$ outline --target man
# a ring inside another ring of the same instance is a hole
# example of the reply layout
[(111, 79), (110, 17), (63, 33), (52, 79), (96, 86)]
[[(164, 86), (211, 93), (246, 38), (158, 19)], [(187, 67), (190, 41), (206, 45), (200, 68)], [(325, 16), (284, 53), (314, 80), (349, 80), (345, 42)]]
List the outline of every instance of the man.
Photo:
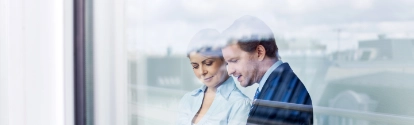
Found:
[[(221, 49), (225, 60), (228, 64), (227, 68), (229, 75), (233, 75), (240, 83), (241, 86), (246, 87), (250, 86), (253, 84), (259, 84), (254, 99), (266, 100), (300, 104), (312, 106), (312, 102), (309, 94), (304, 85), (291, 69), (288, 63), (283, 63), (278, 54), (278, 49), (272, 31), (264, 22), (257, 18), (250, 16), (245, 16), (238, 19), (227, 29), (222, 33), (226, 41), (227, 45)], [(313, 116), (312, 112), (305, 112), (267, 107), (259, 105), (253, 105), (250, 111), (248, 121), (249, 124), (313, 124)]]

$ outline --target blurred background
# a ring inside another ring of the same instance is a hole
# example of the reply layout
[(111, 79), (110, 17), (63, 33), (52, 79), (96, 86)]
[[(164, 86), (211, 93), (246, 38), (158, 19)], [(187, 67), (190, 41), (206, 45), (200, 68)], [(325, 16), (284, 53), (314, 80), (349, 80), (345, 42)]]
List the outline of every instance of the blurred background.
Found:
[[(214, 0), (210, 1), (194, 0), (163, 1), (159, 0), (44, 0), (35, 1), (23, 0), (0, 0), (0, 116), (0, 125), (155, 125), (174, 124), (179, 100), (186, 93), (202, 85), (195, 77), (185, 53), (192, 36), (201, 29), (214, 28), (221, 32), (227, 28), (238, 18), (245, 15), (255, 16), (261, 19), (273, 30), (282, 60), (288, 62), (307, 88), (312, 98), (314, 107), (314, 121), (316, 125), (406, 125), (414, 122), (414, 75), (414, 13), (411, 9), (414, 5), (414, 0), (350, 0), (346, 1), (336, 0), (318, 0), (314, 1), (296, 0), (258, 0), (252, 1), (244, 0), (232, 1)], [(246, 95), (252, 98), (257, 87), (239, 87)]]

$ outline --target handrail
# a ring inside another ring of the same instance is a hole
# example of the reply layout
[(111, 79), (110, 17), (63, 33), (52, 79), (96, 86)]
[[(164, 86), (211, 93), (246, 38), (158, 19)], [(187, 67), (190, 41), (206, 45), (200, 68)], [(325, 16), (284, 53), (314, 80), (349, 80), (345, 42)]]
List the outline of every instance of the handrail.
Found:
[(398, 115), (390, 114), (378, 113), (372, 112), (368, 112), (352, 110), (342, 109), (326, 107), (322, 107), (314, 106), (314, 112), (320, 114), (331, 115), (345, 117), (358, 119), (371, 121), (383, 123), (400, 124), (406, 125), (414, 123), (414, 117)]
[(253, 105), (257, 105), (269, 107), (284, 109), (300, 111), (307, 112), (313, 112), (313, 110), (312, 105), (304, 105), (300, 104), (290, 103), (275, 101), (263, 100), (259, 99), (255, 99), (253, 102)]
[(413, 124), (414, 122), (414, 117), (389, 114), (370, 112), (359, 111), (343, 109), (334, 108), (326, 107), (314, 106), (298, 104), (290, 103), (275, 101), (264, 100), (256, 99), (253, 103), (253, 105), (257, 105), (269, 107), (285, 109), (289, 110), (293, 110), (307, 112), (314, 112), (314, 114), (320, 114), (336, 116), (365, 120), (383, 123), (400, 124)]

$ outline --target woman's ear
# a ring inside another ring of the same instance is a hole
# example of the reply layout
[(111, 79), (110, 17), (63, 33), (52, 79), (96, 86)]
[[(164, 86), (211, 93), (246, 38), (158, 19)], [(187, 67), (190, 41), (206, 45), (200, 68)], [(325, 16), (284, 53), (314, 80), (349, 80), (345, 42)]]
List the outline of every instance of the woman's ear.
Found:
[(262, 61), (265, 57), (266, 55), (266, 51), (263, 45), (258, 45), (256, 48), (256, 50), (258, 61)]

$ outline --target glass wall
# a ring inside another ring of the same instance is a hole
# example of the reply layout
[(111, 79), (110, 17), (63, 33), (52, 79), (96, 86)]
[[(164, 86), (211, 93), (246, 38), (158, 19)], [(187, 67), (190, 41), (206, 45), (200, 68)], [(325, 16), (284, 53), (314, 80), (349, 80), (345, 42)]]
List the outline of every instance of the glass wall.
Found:
[[(102, 76), (95, 77), (95, 83), (97, 91), (95, 106), (97, 117), (113, 119), (108, 113), (121, 109), (127, 124), (132, 125), (173, 124), (176, 119), (179, 101), (184, 94), (196, 89), (202, 85), (195, 76), (186, 53), (187, 47), (192, 37), (201, 29), (210, 28), (217, 29), (220, 33), (227, 28), (237, 19), (245, 15), (249, 15), (257, 17), (264, 21), (273, 31), (282, 61), (289, 63), (293, 70), (305, 85), (311, 95), (314, 107), (314, 123), (320, 125), (344, 124), (349, 125), (356, 124), (360, 125), (379, 124), (387, 125), (404, 124), (412, 122), (414, 118), (414, 102), (410, 97), (414, 92), (414, 48), (414, 18), (411, 9), (414, 3), (406, 0), (388, 1), (384, 0), (374, 1), (370, 0), (330, 1), (321, 0), (313, 1), (292, 0), (288, 1), (208, 1), (190, 0), (168, 1), (126, 0), (122, 2), (103, 3), (95, 2), (94, 34), (96, 50), (94, 55), (95, 63), (95, 72)], [(245, 88), (241, 87), (236, 83), (243, 93), (252, 99), (257, 85)], [(119, 100), (124, 102), (117, 102), (116, 98), (126, 98)], [(118, 59), (125, 60), (118, 62), (112, 59)], [(109, 10), (102, 11), (109, 6)], [(108, 96), (106, 100), (102, 94)], [(101, 108), (97, 105), (106, 105)]]

